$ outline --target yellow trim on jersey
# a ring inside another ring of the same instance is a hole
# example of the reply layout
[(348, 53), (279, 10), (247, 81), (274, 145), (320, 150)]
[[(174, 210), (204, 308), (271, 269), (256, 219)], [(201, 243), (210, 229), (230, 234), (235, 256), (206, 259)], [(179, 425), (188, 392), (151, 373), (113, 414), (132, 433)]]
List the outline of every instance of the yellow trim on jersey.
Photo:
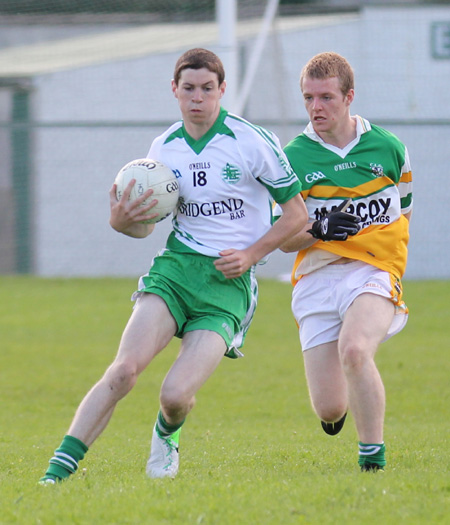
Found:
[[(356, 235), (348, 238), (345, 242), (339, 241), (324, 241), (318, 240), (314, 247), (340, 256), (365, 262), (382, 270), (391, 273), (400, 280), (406, 270), (407, 250), (407, 245), (409, 238), (409, 223), (405, 216), (401, 215), (399, 219), (389, 224), (373, 224), (364, 228)], [(291, 277), (293, 286), (303, 276), (298, 274), (297, 269), (307, 253), (308, 249), (298, 251)]]
[(408, 171), (401, 174), (400, 181), (398, 182), (405, 183), (411, 183), (412, 181), (412, 171)]
[(305, 201), (307, 197), (318, 198), (331, 198), (336, 197), (357, 199), (359, 197), (367, 197), (384, 189), (396, 185), (392, 182), (387, 184), (385, 177), (380, 177), (357, 186), (345, 188), (331, 185), (327, 186), (322, 184), (313, 186), (309, 189), (303, 190), (301, 193)]

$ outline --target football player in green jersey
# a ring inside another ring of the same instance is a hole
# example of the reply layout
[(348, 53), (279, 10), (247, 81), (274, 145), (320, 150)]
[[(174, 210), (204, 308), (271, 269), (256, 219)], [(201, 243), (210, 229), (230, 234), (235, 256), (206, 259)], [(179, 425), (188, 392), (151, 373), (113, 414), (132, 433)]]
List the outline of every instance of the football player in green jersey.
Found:
[[(276, 136), (226, 111), (220, 103), (225, 90), (225, 75), (221, 61), (214, 53), (204, 49), (193, 49), (183, 54), (176, 63), (172, 91), (178, 102), (183, 120), (173, 125), (152, 143), (148, 156), (164, 163), (176, 173), (180, 189), (180, 204), (174, 215), (173, 228), (165, 247), (155, 258), (149, 272), (140, 281), (133, 313), (123, 334), (115, 360), (84, 398), (62, 443), (50, 460), (50, 466), (40, 483), (52, 484), (74, 474), (89, 447), (106, 427), (119, 400), (131, 390), (139, 375), (174, 336), (181, 338), (181, 350), (163, 383), (160, 394), (160, 408), (153, 431), (150, 457), (145, 471), (152, 478), (176, 476), (178, 469), (178, 443), (181, 427), (195, 402), (195, 394), (218, 366), (224, 355), (238, 357), (257, 302), (255, 265), (306, 224), (307, 212), (300, 194), (300, 183), (288, 163)], [(116, 200), (114, 184), (110, 192), (111, 211), (110, 224), (117, 232), (142, 239), (151, 234), (155, 225), (142, 222), (156, 202), (139, 207), (153, 193), (150, 189), (134, 202), (127, 202), (134, 181), (131, 181), (120, 200)], [(271, 200), (283, 203), (283, 218), (271, 226)]]
[(286, 146), (285, 152), (302, 185), (302, 195), (308, 208), (309, 224), (282, 246), (284, 252), (298, 252), (292, 275), (293, 289), (292, 310), (298, 325), (311, 401), (326, 433), (334, 436), (342, 429), (348, 409), (352, 412), (359, 439), (359, 465), (363, 471), (383, 470), (386, 463), (384, 437), (385, 391), (374, 357), (381, 342), (403, 328), (407, 318), (407, 310), (402, 298), (401, 280), (406, 266), (409, 221), (412, 207), (412, 180), (407, 149), (394, 135), (358, 116), (352, 116), (349, 110), (354, 98), (354, 77), (352, 68), (344, 57), (331, 51), (314, 56), (301, 71), (300, 86), (310, 121), (306, 129)]

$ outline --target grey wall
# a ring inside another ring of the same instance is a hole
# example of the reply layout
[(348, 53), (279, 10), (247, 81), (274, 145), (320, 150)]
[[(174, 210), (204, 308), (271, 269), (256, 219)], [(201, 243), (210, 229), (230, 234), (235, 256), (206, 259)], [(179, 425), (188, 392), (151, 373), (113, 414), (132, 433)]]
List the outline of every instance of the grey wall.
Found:
[[(131, 159), (145, 156), (152, 140), (171, 122), (179, 119), (178, 107), (170, 89), (173, 66), (183, 48), (176, 52), (52, 73), (34, 78), (32, 99), (33, 115), (34, 247), (34, 272), (42, 276), (97, 276), (110, 275), (137, 276), (146, 272), (153, 256), (163, 244), (170, 225), (168, 220), (158, 225), (154, 234), (145, 240), (130, 239), (113, 231), (108, 225), (109, 211), (108, 191), (118, 170)], [(366, 8), (352, 21), (273, 36), (267, 44), (245, 114), (253, 122), (263, 124), (277, 132), (284, 143), (302, 130), (306, 122), (306, 115), (300, 98), (298, 79), (301, 66), (316, 52), (332, 50), (345, 54), (356, 71), (356, 97), (353, 110), (377, 124), (383, 125), (395, 133), (407, 144), (413, 165), (415, 205), (411, 230), (410, 257), (406, 277), (411, 278), (450, 278), (448, 225), (449, 221), (447, 170), (450, 163), (450, 59), (433, 59), (430, 47), (430, 33), (433, 22), (450, 19), (450, 7), (414, 8), (408, 9)], [(268, 264), (258, 270), (260, 275), (272, 277), (289, 273), (293, 257), (276, 252)], [(248, 60), (253, 41), (242, 42), (242, 58)]]

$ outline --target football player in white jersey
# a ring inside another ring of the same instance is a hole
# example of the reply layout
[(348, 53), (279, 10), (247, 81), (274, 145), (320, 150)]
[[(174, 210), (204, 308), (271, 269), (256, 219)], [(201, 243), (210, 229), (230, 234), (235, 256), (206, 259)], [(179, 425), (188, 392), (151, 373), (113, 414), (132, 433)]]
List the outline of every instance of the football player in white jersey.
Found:
[[(149, 156), (166, 164), (176, 173), (180, 187), (180, 202), (173, 219), (173, 229), (165, 247), (155, 258), (148, 274), (141, 278), (133, 312), (123, 334), (116, 358), (80, 404), (66, 436), (50, 461), (50, 465), (41, 483), (55, 483), (75, 472), (89, 447), (105, 428), (117, 403), (132, 389), (139, 375), (175, 335), (181, 339), (181, 348), (161, 387), (160, 408), (153, 431), (150, 457), (146, 469), (148, 476), (155, 478), (176, 476), (178, 469), (178, 440), (182, 424), (194, 405), (196, 393), (214, 371), (224, 356), (238, 357), (256, 305), (257, 291), (254, 267), (306, 224), (307, 211), (300, 193), (301, 185), (288, 163), (276, 136), (267, 131), (225, 111), (220, 104), (226, 85), (222, 63), (214, 53), (204, 49), (193, 49), (183, 54), (177, 62), (171, 88), (179, 104), (183, 121), (175, 124), (152, 144)], [(150, 189), (134, 202), (128, 202), (133, 180), (120, 200), (116, 200), (114, 185), (110, 192), (111, 209), (110, 224), (116, 231), (141, 239), (152, 233), (156, 225), (143, 223), (156, 200), (141, 208), (141, 203), (153, 193)], [(271, 200), (281, 203), (284, 217), (271, 226)]]
[(310, 60), (302, 70), (300, 85), (310, 122), (304, 132), (295, 138), (286, 146), (285, 151), (302, 184), (302, 192), (309, 214), (309, 224), (282, 246), (283, 251), (299, 251), (291, 277), (294, 285), (292, 307), (298, 325), (311, 401), (326, 433), (333, 435), (341, 431), (348, 409), (353, 413), (359, 439), (359, 464), (362, 471), (382, 470), (386, 464), (383, 432), (385, 405), (385, 391), (374, 357), (380, 343), (401, 329), (406, 322), (407, 310), (402, 299), (401, 279), (406, 267), (409, 219), (412, 207), (411, 171), (406, 148), (394, 135), (358, 116), (350, 116), (350, 106), (354, 97), (354, 81), (352, 69), (345, 58), (335, 53), (321, 53)]

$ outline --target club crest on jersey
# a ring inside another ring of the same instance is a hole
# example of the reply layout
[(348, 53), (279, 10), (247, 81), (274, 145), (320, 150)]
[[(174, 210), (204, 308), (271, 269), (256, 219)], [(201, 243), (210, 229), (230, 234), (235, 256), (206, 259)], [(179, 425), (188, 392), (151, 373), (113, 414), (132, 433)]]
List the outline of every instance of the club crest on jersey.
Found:
[(227, 163), (225, 167), (222, 169), (222, 173), (221, 173), (223, 181), (229, 184), (234, 184), (238, 182), (241, 178), (242, 174), (241, 170), (237, 167)]
[(370, 163), (370, 166), (372, 174), (376, 177), (383, 177), (384, 175), (384, 170), (382, 165), (373, 163)]

